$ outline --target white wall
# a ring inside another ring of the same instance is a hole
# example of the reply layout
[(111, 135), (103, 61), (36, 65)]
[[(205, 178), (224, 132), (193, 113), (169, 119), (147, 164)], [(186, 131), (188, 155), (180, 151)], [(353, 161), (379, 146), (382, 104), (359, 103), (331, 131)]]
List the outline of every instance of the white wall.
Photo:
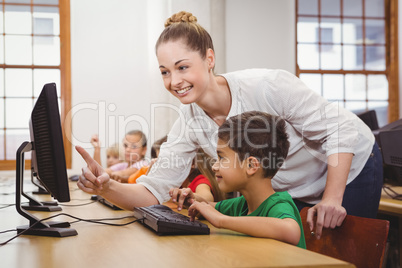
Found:
[[(142, 129), (148, 136), (150, 142), (166, 134), (171, 124), (170, 118), (174, 119), (174, 115), (170, 115), (167, 121), (163, 116), (170, 113), (169, 109), (151, 109), (151, 104), (178, 104), (164, 88), (159, 72), (154, 50), (154, 46), (156, 39), (163, 28), (163, 23), (166, 15), (154, 6), (150, 6), (147, 1), (117, 0), (113, 2), (102, 0), (71, 0), (72, 89), (73, 123), (72, 134), (73, 138), (72, 143), (81, 145), (92, 154), (92, 146), (88, 143), (92, 134), (99, 133), (102, 144), (106, 147), (121, 140), (127, 131), (133, 129)], [(83, 167), (84, 163), (79, 155), (73, 149), (73, 156), (72, 169)], [(155, 112), (158, 132), (149, 134), (151, 117)], [(103, 163), (105, 163), (105, 153), (102, 151)], [(161, 0), (158, 7), (164, 7)], [(154, 0), (151, 4), (157, 4)]]
[(295, 0), (250, 0), (246, 1), (240, 0), (228, 0), (226, 3), (226, 65), (227, 71), (231, 71), (248, 68), (261, 68), (284, 69), (295, 74)]
[[(156, 139), (166, 134), (177, 116), (173, 108), (165, 108), (151, 109), (157, 103), (176, 107), (180, 104), (164, 88), (160, 75), (154, 51), (154, 45), (158, 36), (163, 29), (163, 22), (172, 14), (181, 10), (191, 11), (213, 38), (218, 63), (214, 71), (218, 73), (254, 67), (281, 68), (293, 72), (295, 67), (294, 30), (294, 0), (218, 0), (151, 0), (116, 0), (112, 2), (104, 0), (71, 0), (72, 94), (73, 145), (83, 145), (92, 155), (93, 151), (89, 141), (92, 134), (99, 133), (105, 147), (123, 138), (125, 132), (134, 128), (142, 128), (148, 136), (151, 144)], [(78, 170), (86, 164), (73, 149), (72, 169)], [(155, 112), (156, 124), (152, 123), (152, 116)], [(104, 150), (101, 155), (105, 164)]]

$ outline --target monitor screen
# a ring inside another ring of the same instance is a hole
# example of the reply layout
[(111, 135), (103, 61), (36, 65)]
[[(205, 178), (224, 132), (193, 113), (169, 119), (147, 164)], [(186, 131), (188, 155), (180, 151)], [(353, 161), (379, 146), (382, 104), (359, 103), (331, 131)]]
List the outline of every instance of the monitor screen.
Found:
[(357, 114), (357, 115), (372, 131), (375, 130), (377, 130), (379, 127), (376, 112), (375, 110), (370, 110)]
[(63, 142), (60, 117), (56, 87), (55, 83), (51, 83), (44, 86), (33, 108), (30, 120), (30, 128), (31, 142), (33, 142), (32, 161), (33, 168), (42, 184), (51, 194), (54, 198), (61, 202), (66, 202), (70, 201), (67, 172)]

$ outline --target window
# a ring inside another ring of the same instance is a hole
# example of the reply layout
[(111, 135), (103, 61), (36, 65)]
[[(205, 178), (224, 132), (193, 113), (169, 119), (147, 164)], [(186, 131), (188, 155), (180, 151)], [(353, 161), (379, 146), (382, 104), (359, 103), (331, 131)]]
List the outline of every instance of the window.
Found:
[(356, 113), (372, 110), (376, 111), (380, 127), (399, 118), (398, 98), (392, 96), (398, 96), (398, 81), (397, 42), (397, 29), (396, 20), (397, 0), (297, 0), (297, 75), (311, 88), (330, 101), (337, 102), (344, 107)]
[[(69, 0), (0, 0), (0, 141), (0, 169), (15, 169), (16, 151), (23, 141), (30, 141), (29, 126), (29, 120), (32, 108), (44, 84), (51, 82), (56, 82), (58, 92), (62, 125), (70, 108), (71, 91), (70, 86), (70, 39)], [(63, 129), (67, 166), (71, 168), (71, 145), (68, 141), (69, 134)], [(25, 154), (26, 159), (30, 160), (30, 154)], [(25, 165), (29, 168), (30, 164), (28, 160)]]

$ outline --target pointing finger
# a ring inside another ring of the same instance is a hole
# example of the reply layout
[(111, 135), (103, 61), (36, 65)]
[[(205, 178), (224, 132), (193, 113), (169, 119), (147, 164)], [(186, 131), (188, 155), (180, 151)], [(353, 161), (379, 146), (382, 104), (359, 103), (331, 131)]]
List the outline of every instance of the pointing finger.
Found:
[(80, 154), (87, 164), (89, 167), (94, 161), (95, 163), (95, 161), (85, 149), (80, 146), (76, 145), (78, 146), (75, 146), (76, 149), (79, 154), (80, 152)]

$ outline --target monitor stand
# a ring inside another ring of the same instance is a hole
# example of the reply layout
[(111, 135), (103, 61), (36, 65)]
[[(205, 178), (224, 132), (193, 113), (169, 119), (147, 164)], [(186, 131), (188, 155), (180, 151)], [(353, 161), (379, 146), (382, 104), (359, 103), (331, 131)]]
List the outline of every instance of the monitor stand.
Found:
[[(22, 190), (22, 195), (29, 200), (29, 205), (22, 205), (22, 209), (23, 208), (27, 210), (38, 211), (59, 211), (63, 210), (61, 208), (56, 201), (41, 201), (41, 202), (32, 197), (28, 195), (23, 191)], [(34, 185), (38, 186), (40, 192), (40, 189), (44, 189), (43, 190), (45, 194), (49, 194), (49, 192), (42, 186), (34, 182), (34, 176), (37, 177), (37, 173), (33, 171), (33, 168), (31, 168), (31, 180)], [(37, 192), (32, 192), (35, 193)]]
[(36, 235), (40, 236), (63, 237), (78, 235), (75, 229), (67, 228), (71, 225), (67, 222), (46, 222), (42, 221), (31, 214), (24, 209), (21, 205), (21, 195), (27, 197), (23, 192), (24, 153), (32, 150), (33, 146), (32, 142), (23, 142), (17, 151), (16, 176), (16, 204), (15, 204), (17, 212), (24, 217), (29, 220), (29, 225), (21, 226), (17, 227), (17, 234)]

